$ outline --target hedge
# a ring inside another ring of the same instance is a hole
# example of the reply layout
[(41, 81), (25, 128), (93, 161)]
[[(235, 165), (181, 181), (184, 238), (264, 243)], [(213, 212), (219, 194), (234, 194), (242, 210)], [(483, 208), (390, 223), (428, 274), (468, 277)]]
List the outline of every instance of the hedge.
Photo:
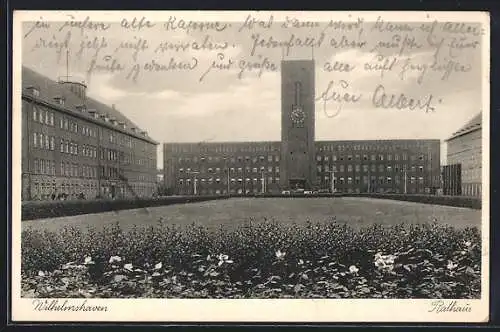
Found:
[[(218, 195), (211, 196), (173, 196), (150, 199), (102, 200), (44, 201), (23, 202), (22, 207), (22, 220), (28, 220), (59, 217), (103, 212), (119, 210), (131, 209), (187, 203), (221, 199), (226, 199), (230, 196)], [(284, 195), (280, 194), (262, 194), (246, 196), (244, 195), (233, 197), (246, 197), (269, 198), (284, 197), (282, 198), (297, 197), (362, 197), (406, 201), (427, 204), (432, 204), (477, 209), (481, 209), (481, 199), (472, 197), (427, 195), (382, 194), (374, 193), (346, 194), (342, 193), (336, 194), (321, 193), (309, 195), (299, 194)]]
[(93, 228), (86, 230), (68, 226), (59, 231), (44, 231), (31, 227), (22, 232), (22, 297), (167, 298), (449, 298), (479, 298), (481, 293), (481, 234), (477, 227), (459, 229), (434, 223), (418, 225), (404, 224), (390, 226), (374, 225), (359, 229), (333, 222), (321, 223), (286, 224), (278, 221), (257, 223), (250, 221), (237, 227), (222, 226), (218, 229), (211, 229), (204, 226), (177, 226), (159, 222), (152, 226), (140, 226), (130, 231), (123, 231), (118, 224), (97, 231)]
[(363, 197), (381, 199), (386, 199), (404, 201), (414, 202), (418, 203), (439, 205), (468, 208), (481, 210), (482, 206), (482, 199), (474, 197), (458, 196), (425, 195), (415, 194), (392, 194), (364, 193), (359, 194), (344, 194), (344, 196), (351, 197)]
[(220, 199), (226, 199), (228, 196), (177, 196), (163, 197), (151, 199), (143, 199), (137, 198), (131, 199), (109, 200), (82, 200), (60, 201), (41, 201), (23, 202), (22, 207), (22, 220), (28, 220), (59, 217), (103, 212), (121, 210), (142, 208), (175, 204), (206, 201)]

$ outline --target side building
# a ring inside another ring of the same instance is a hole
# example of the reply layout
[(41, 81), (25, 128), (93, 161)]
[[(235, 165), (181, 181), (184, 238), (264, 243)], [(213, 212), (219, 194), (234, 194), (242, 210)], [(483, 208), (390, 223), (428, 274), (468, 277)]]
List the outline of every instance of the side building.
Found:
[(293, 178), (283, 182), (282, 177), (290, 163), (282, 163), (282, 142), (214, 143), (164, 143), (164, 175), (165, 187), (170, 193), (180, 195), (209, 195), (218, 194), (249, 195), (259, 193), (279, 193), (285, 190), (308, 189), (332, 192), (355, 193), (377, 192), (382, 193), (404, 193), (415, 194), (434, 193), (440, 186), (440, 140), (369, 140), (365, 141), (319, 141), (314, 143), (314, 158), (301, 160), (301, 163), (310, 163), (302, 168), (314, 170), (313, 186), (307, 186), (307, 183), (299, 183)]
[(462, 184), (460, 190), (456, 190), (455, 193), (467, 196), (473, 196), (480, 197), (482, 190), (482, 140), (481, 119), (482, 113), (480, 113), (454, 133), (446, 140), (447, 146), (447, 165), (456, 165), (455, 168), (460, 168), (460, 180), (451, 181), (445, 178), (448, 174), (443, 174), (443, 181), (459, 183)]
[(87, 97), (85, 83), (65, 77), (56, 82), (23, 66), (22, 75), (22, 200), (47, 200), (61, 198), (69, 199), (84, 198), (88, 199), (105, 198), (148, 197), (153, 195), (156, 190), (157, 162), (157, 143), (116, 109)]

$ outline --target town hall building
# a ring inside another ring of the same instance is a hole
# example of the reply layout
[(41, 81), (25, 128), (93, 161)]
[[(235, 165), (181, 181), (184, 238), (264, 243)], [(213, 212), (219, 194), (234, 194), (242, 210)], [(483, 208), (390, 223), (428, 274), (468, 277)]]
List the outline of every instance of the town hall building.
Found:
[(169, 194), (186, 195), (251, 195), (259, 193), (279, 193), (283, 191), (302, 190), (354, 193), (370, 192), (391, 193), (430, 193), (440, 187), (440, 140), (362, 140), (340, 141), (315, 141), (315, 60), (284, 60), (281, 64), (281, 141), (245, 142), (173, 143), (165, 143), (163, 148), (164, 156), (164, 175), (165, 187)]

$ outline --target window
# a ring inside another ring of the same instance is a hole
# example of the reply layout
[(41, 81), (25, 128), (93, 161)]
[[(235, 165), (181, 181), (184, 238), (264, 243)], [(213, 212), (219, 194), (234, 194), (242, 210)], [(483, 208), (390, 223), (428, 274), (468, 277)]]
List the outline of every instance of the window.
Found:
[(65, 152), (68, 153), (69, 153), (69, 143), (67, 140), (65, 143)]
[(355, 171), (358, 172), (360, 171), (360, 165), (355, 165)]
[(349, 164), (348, 167), (348, 172), (352, 172), (353, 167), (352, 169), (352, 165)]
[(37, 133), (33, 133), (33, 141), (34, 147), (37, 147)]
[(35, 159), (34, 162), (34, 173), (38, 173), (39, 171), (39, 163), (38, 159)]
[(51, 151), (55, 150), (55, 139), (56, 138), (52, 137), (50, 139), (50, 150), (53, 150)]
[(50, 149), (50, 145), (49, 136), (46, 135), (45, 138), (45, 147), (48, 151)]
[(363, 172), (368, 172), (369, 167), (367, 166), (369, 165), (363, 165)]

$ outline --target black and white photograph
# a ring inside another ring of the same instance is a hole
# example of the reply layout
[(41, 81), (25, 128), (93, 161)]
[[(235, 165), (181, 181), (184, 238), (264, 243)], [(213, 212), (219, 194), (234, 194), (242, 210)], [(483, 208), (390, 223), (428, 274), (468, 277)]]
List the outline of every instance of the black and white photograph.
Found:
[(489, 17), (485, 12), (456, 12), (144, 11), (22, 11), (14, 13), (13, 180), (12, 209), (13, 263), (13, 314), (21, 320), (146, 321), (415, 321), (480, 322), (488, 320), (489, 216)]

